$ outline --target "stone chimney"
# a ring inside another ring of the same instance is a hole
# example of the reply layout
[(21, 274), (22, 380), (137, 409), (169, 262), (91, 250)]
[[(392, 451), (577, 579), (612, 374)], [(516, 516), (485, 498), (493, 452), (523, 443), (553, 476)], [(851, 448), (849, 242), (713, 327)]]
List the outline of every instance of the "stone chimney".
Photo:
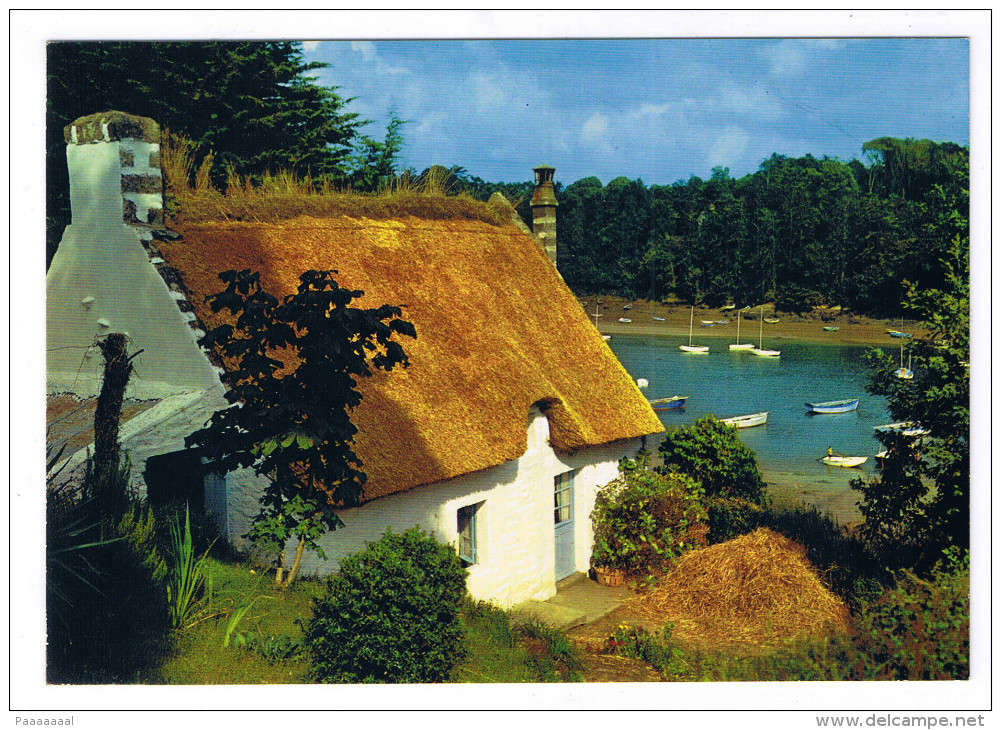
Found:
[(118, 221), (133, 227), (163, 226), (163, 183), (160, 165), (160, 130), (156, 122), (151, 119), (114, 111), (106, 111), (79, 118), (64, 128), (69, 176), (72, 220), (76, 225), (101, 219)]
[(555, 195), (553, 183), (555, 168), (544, 164), (533, 168), (535, 175), (535, 189), (530, 203), (533, 215), (533, 232), (538, 242), (544, 249), (555, 266), (557, 261), (556, 214), (557, 201)]

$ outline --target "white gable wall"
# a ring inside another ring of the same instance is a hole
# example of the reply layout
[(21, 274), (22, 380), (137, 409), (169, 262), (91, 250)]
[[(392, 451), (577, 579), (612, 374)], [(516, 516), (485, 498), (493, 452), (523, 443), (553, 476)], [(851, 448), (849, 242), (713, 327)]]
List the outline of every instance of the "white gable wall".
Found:
[(148, 257), (141, 240), (153, 236), (148, 229), (127, 226), (123, 221), (123, 200), (133, 203), (140, 217), (159, 204), (159, 194), (123, 192), (122, 151), (131, 153), (137, 163), (123, 172), (138, 175), (160, 174), (145, 161), (159, 146), (131, 139), (67, 146), (73, 222), (66, 229), (46, 276), (47, 302), (47, 372), (54, 391), (68, 386), (79, 395), (95, 395), (99, 389), (103, 358), (93, 345), (95, 338), (113, 332), (127, 332), (135, 349), (145, 350), (135, 361), (135, 373), (130, 384), (130, 394), (162, 384), (158, 394), (208, 389), (219, 384), (218, 375), (196, 343), (196, 335), (187, 322), (194, 317), (181, 312), (172, 294)]
[[(325, 562), (310, 552), (303, 558), (303, 574), (325, 574), (336, 570), (340, 559), (365, 548), (366, 543), (378, 540), (389, 526), (397, 533), (416, 525), (445, 543), (457, 544), (457, 509), (480, 502), (484, 503), (477, 513), (478, 563), (469, 568), (467, 586), (472, 596), (506, 608), (528, 599), (547, 599), (555, 594), (554, 511), (554, 477), (574, 469), (574, 559), (576, 571), (588, 571), (593, 538), (589, 517), (598, 488), (618, 477), (618, 459), (634, 456), (641, 443), (640, 439), (622, 441), (569, 456), (555, 453), (548, 443), (549, 425), (545, 415), (533, 408), (528, 421), (528, 446), (523, 457), (498, 466), (443, 482), (384, 497), (340, 514), (347, 527), (325, 535), (321, 544), (329, 559)], [(259, 510), (260, 481), (250, 472), (239, 472), (206, 486), (217, 493), (206, 495), (206, 504), (226, 506), (229, 538), (239, 544)], [(296, 544), (290, 542), (286, 552), (286, 564), (291, 564)]]

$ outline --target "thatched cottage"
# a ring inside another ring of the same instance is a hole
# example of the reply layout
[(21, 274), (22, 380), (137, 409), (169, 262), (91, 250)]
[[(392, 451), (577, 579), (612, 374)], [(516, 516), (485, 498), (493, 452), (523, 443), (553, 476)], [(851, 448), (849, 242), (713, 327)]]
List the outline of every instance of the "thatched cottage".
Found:
[[(358, 386), (364, 400), (351, 417), (359, 430), (354, 447), (368, 478), (361, 506), (341, 512), (346, 527), (324, 537), (328, 562), (308, 555), (302, 572), (326, 572), (390, 527), (400, 530), (416, 525), (455, 545), (469, 566), (468, 587), (472, 596), (505, 606), (554, 594), (556, 581), (588, 568), (593, 539), (589, 517), (597, 488), (616, 478), (619, 458), (634, 455), (646, 436), (663, 430), (660, 422), (566, 286), (545, 247), (513, 221), (499, 225), (486, 220), (363, 216), (306, 217), (267, 223), (187, 220), (164, 228), (156, 126), (152, 121), (110, 112), (80, 119), (66, 129), (73, 215), (47, 276), (50, 422), (81, 421), (99, 385), (100, 357), (88, 348), (97, 336), (113, 331), (127, 332), (140, 354), (129, 393), (130, 419), (122, 425), (122, 444), (130, 453), (137, 485), (152, 495), (182, 495), (203, 503), (228, 538), (239, 545), (257, 511), (262, 484), (252, 472), (202, 475), (197, 456), (184, 450), (183, 439), (225, 403), (216, 369), (196, 340), (219, 320), (205, 304), (205, 296), (221, 290), (220, 271), (249, 268), (259, 271), (265, 288), (276, 294), (292, 293), (305, 269), (337, 269), (340, 285), (366, 292), (354, 306), (402, 305), (418, 336), (403, 342), (412, 366), (364, 379)], [(533, 199), (549, 230), (556, 199), (544, 190)], [(536, 169), (538, 185), (552, 184), (552, 167)], [(81, 425), (75, 446), (83, 452), (87, 428)]]

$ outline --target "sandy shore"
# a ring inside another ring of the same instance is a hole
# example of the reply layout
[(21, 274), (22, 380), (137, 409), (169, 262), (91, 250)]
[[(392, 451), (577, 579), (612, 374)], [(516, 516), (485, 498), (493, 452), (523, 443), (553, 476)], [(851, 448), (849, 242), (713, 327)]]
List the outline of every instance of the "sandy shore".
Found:
[[(764, 305), (764, 317), (778, 317), (779, 323), (763, 324), (763, 345), (769, 349), (782, 341), (881, 346), (888, 349), (897, 349), (902, 340), (888, 336), (887, 330), (900, 330), (900, 321), (876, 320), (854, 315), (842, 315), (838, 310), (820, 309), (802, 316), (775, 312), (772, 305)], [(593, 322), (597, 304), (597, 328), (604, 334), (667, 335), (688, 339), (691, 307), (641, 300), (627, 300), (614, 297), (578, 297)], [(694, 317), (694, 337), (699, 343), (735, 341), (737, 332), (736, 311), (696, 307)], [(757, 319), (746, 320), (741, 316), (740, 341), (757, 343), (760, 323)], [(700, 326), (701, 320), (725, 320), (729, 320), (728, 324), (716, 324), (710, 327)], [(923, 332), (912, 323), (905, 325), (905, 330), (919, 337)], [(826, 325), (840, 328), (835, 332), (824, 331)], [(621, 317), (632, 319), (630, 323), (618, 322)], [(757, 318), (760, 311), (756, 309), (749, 313)]]

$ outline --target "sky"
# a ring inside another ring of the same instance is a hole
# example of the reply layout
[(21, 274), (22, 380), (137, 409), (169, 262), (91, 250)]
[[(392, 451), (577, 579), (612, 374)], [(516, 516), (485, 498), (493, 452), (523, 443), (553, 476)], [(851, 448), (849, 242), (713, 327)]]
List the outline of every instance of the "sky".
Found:
[(495, 183), (532, 180), (532, 167), (543, 162), (557, 167), (556, 178), (566, 184), (593, 175), (606, 183), (619, 175), (651, 184), (669, 184), (695, 175), (707, 179), (715, 166), (727, 167), (734, 178), (753, 172), (772, 154), (864, 159), (863, 143), (882, 136), (923, 138), (969, 144), (969, 41), (965, 38), (690, 38), (686, 39), (472, 40), (369, 40), (304, 42), (305, 59), (330, 64), (316, 73), (320, 84), (337, 87), (341, 96), (354, 99), (346, 108), (373, 122), (363, 132), (381, 141), (391, 112), (404, 119), (402, 165), (422, 170), (432, 164), (461, 165), (471, 174)]

